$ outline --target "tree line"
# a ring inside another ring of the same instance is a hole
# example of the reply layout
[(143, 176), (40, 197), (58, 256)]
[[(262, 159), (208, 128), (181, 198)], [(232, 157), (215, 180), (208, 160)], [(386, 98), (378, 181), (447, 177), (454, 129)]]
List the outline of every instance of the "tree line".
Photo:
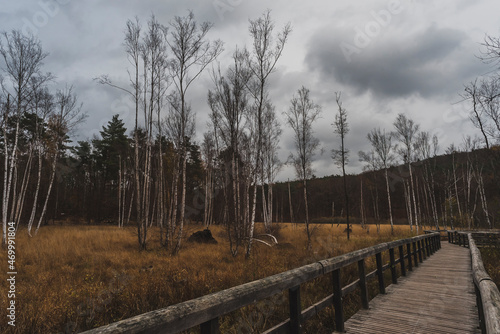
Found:
[[(107, 74), (96, 78), (97, 83), (120, 91), (134, 101), (135, 119), (132, 129), (128, 129), (117, 114), (102, 129), (100, 135), (70, 147), (69, 135), (86, 116), (73, 88), (51, 91), (54, 75), (43, 72), (43, 61), (47, 56), (37, 38), (17, 32), (3, 33), (0, 50), (3, 62), (0, 100), (1, 122), (1, 155), (4, 179), (2, 187), (3, 242), (8, 221), (26, 224), (29, 235), (36, 224), (35, 234), (47, 217), (61, 219), (61, 213), (92, 223), (112, 222), (119, 227), (136, 224), (139, 249), (147, 249), (151, 226), (159, 227), (161, 245), (175, 255), (181, 250), (185, 223), (191, 220), (226, 226), (231, 254), (251, 256), (253, 242), (266, 243), (273, 232), (273, 221), (305, 222), (309, 248), (313, 231), (309, 226), (321, 217), (342, 218), (349, 234), (350, 218), (363, 224), (389, 222), (393, 227), (396, 219), (404, 219), (417, 233), (422, 226), (494, 226), (498, 192), (490, 186), (499, 182), (495, 171), (496, 147), (500, 131), (498, 113), (500, 91), (497, 77), (481, 78), (465, 87), (464, 100), (471, 104), (471, 119), (481, 132), (482, 139), (466, 137), (460, 148), (449, 146), (446, 156), (438, 156), (438, 137), (424, 130), (405, 114), (399, 114), (389, 130), (374, 128), (366, 137), (372, 149), (357, 154), (365, 164), (365, 172), (359, 176), (347, 175), (345, 169), (349, 161), (348, 136), (350, 125), (341, 92), (334, 92), (337, 110), (333, 110), (332, 132), (339, 137), (339, 146), (331, 150), (332, 159), (342, 173), (342, 177), (314, 178), (312, 164), (320, 144), (314, 133), (314, 124), (322, 112), (322, 107), (315, 103), (308, 88), (302, 87), (293, 95), (283, 117), (294, 133), (295, 150), (284, 163), (278, 159), (281, 124), (269, 93), (270, 81), (292, 30), (289, 23), (277, 29), (269, 11), (249, 23), (250, 46), (235, 47), (229, 66), (224, 69), (215, 62), (223, 50), (223, 41), (207, 39), (212, 23), (199, 23), (192, 12), (183, 17), (176, 16), (168, 25), (161, 24), (153, 14), (144, 26), (137, 18), (127, 21), (123, 45), (130, 64), (128, 86), (117, 85)], [(210, 120), (201, 143), (194, 142), (196, 114), (190, 104), (192, 84), (206, 71), (213, 79), (207, 95)], [(278, 184), (275, 179), (285, 162), (294, 167), (298, 181)], [(498, 39), (487, 38), (484, 61), (499, 61)], [(255, 236), (255, 221), (264, 222), (266, 235)]]

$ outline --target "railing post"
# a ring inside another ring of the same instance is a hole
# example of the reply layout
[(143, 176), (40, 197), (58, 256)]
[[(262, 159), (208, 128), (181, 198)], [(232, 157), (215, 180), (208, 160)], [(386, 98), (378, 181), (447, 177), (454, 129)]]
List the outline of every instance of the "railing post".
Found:
[(397, 276), (395, 260), (394, 248), (390, 248), (389, 250), (390, 258), (390, 265), (392, 281), (393, 284), (397, 284)]
[(425, 248), (425, 252), (428, 258), (431, 254), (430, 243), (428, 238), (425, 238), (424, 240)]
[(363, 259), (358, 261), (358, 268), (360, 289), (360, 293), (362, 305), (364, 309), (368, 309), (369, 307), (369, 301), (367, 285), (366, 279), (365, 260)]
[(448, 243), (452, 243), (451, 234), (451, 232), (449, 231), (447, 231), (448, 239)]
[(483, 306), (480, 292), (476, 284), (474, 282), (474, 287), (476, 295), (476, 303), (478, 311), (479, 321), (481, 332), (482, 333), (486, 333), (485, 321), (484, 314)]
[(399, 256), (400, 260), (401, 272), (402, 276), (406, 276), (406, 269), (405, 264), (404, 249), (402, 244), (400, 247), (399, 245)]
[(413, 242), (412, 245), (413, 243), (413, 251), (414, 261), (415, 267), (418, 267), (419, 266), (418, 257), (417, 242)]
[(342, 293), (341, 278), (340, 269), (338, 269), (333, 271), (333, 286), (335, 317), (335, 327), (337, 332), (345, 332), (344, 325), (344, 315), (342, 301)]
[(408, 266), (408, 270), (411, 271), (412, 271), (412, 258), (411, 247), (411, 243), (407, 243), (407, 250)]
[(418, 254), (419, 262), (422, 263), (423, 261), (422, 253), (422, 249), (421, 240), (419, 240), (417, 241), (418, 249)]
[(290, 321), (290, 333), (294, 334), (298, 334), (302, 333), (301, 326), (301, 306), (300, 289), (300, 285), (289, 289), (289, 299)]
[(214, 318), (214, 319), (208, 321), (200, 325), (200, 333), (203, 334), (218, 334), (219, 332), (219, 323), (218, 318)]
[(425, 260), (427, 258), (426, 251), (425, 239), (421, 239), (420, 242), (420, 252), (421, 250), (420, 254), (423, 256), (423, 260)]
[(381, 294), (385, 294), (385, 286), (384, 282), (383, 269), (382, 258), (381, 253), (377, 253), (376, 255), (377, 275), (379, 283), (379, 291)]

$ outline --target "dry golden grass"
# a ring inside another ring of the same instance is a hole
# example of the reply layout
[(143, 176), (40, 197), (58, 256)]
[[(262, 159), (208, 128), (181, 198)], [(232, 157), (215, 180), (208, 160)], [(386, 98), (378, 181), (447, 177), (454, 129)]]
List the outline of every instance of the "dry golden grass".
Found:
[[(231, 257), (224, 227), (211, 226), (214, 237), (220, 242), (216, 245), (201, 245), (184, 242), (180, 255), (173, 257), (159, 247), (158, 230), (152, 228), (148, 251), (139, 252), (134, 227), (127, 228), (87, 226), (49, 226), (42, 228), (36, 237), (30, 239), (24, 230), (19, 231), (16, 240), (17, 293), (16, 300), (16, 327), (7, 326), (4, 320), (0, 324), (0, 333), (69, 333), (99, 326), (152, 310), (164, 307), (243, 283), (288, 270), (312, 262), (390, 240), (412, 236), (407, 226), (396, 226), (394, 235), (390, 234), (390, 228), (384, 225), (380, 234), (376, 234), (376, 227), (372, 226), (369, 234), (359, 226), (354, 226), (350, 241), (345, 240), (344, 226), (318, 225), (314, 227), (312, 251), (306, 251), (306, 238), (303, 226), (275, 225), (275, 233), (281, 246), (271, 248), (255, 242), (252, 258), (245, 260), (243, 248), (237, 257)], [(319, 280), (305, 284), (303, 302), (306, 306), (330, 293), (331, 285)], [(235, 332), (234, 321), (256, 323), (247, 317), (251, 313), (252, 306), (234, 315), (230, 315), (221, 321), (224, 332)], [(285, 311), (278, 311), (282, 303), (276, 303), (276, 312), (265, 319), (266, 323), (278, 321), (277, 316)], [(0, 287), (5, 295), (7, 290), (6, 269), (0, 274)], [(185, 235), (189, 236), (193, 232), (204, 228), (199, 225), (188, 225)], [(7, 262), (6, 253), (3, 249), (0, 253), (0, 260), (6, 268)], [(3, 295), (0, 301), (0, 308), (6, 310), (8, 300)], [(326, 316), (319, 319), (317, 323), (328, 322)], [(257, 234), (263, 229), (257, 226)], [(347, 273), (345, 280), (351, 279)]]
[(484, 247), (480, 249), (483, 262), (485, 268), (489, 275), (500, 289), (500, 265), (499, 267), (500, 259), (500, 249), (491, 247)]

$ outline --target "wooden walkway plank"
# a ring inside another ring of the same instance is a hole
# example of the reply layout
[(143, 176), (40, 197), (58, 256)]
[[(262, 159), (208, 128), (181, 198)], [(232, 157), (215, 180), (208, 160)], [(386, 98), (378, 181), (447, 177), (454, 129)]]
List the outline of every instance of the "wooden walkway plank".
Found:
[(405, 277), (400, 277), (397, 284), (393, 284), (386, 288), (386, 294), (380, 294), (370, 301), (368, 310), (361, 310), (348, 320), (345, 324), (346, 333), (359, 334), (375, 334), (406, 333), (410, 334), (425, 333), (448, 334), (469, 333), (480, 333), (476, 304), (476, 298), (471, 271), (471, 262), (469, 249), (446, 243), (442, 243), (442, 248), (422, 263)]

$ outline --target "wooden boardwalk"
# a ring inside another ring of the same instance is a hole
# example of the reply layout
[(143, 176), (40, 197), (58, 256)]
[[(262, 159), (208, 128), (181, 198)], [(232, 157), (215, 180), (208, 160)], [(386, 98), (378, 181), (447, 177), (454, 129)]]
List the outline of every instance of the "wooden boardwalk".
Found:
[(344, 324), (347, 333), (365, 334), (372, 333), (380, 334), (389, 333), (433, 333), (437, 334), (480, 333), (476, 304), (476, 298), (471, 270), (470, 249), (442, 242), (442, 248), (422, 263), (405, 277), (398, 278), (398, 284), (393, 284), (388, 287), (385, 295), (380, 294), (370, 301), (370, 310), (360, 310)]

